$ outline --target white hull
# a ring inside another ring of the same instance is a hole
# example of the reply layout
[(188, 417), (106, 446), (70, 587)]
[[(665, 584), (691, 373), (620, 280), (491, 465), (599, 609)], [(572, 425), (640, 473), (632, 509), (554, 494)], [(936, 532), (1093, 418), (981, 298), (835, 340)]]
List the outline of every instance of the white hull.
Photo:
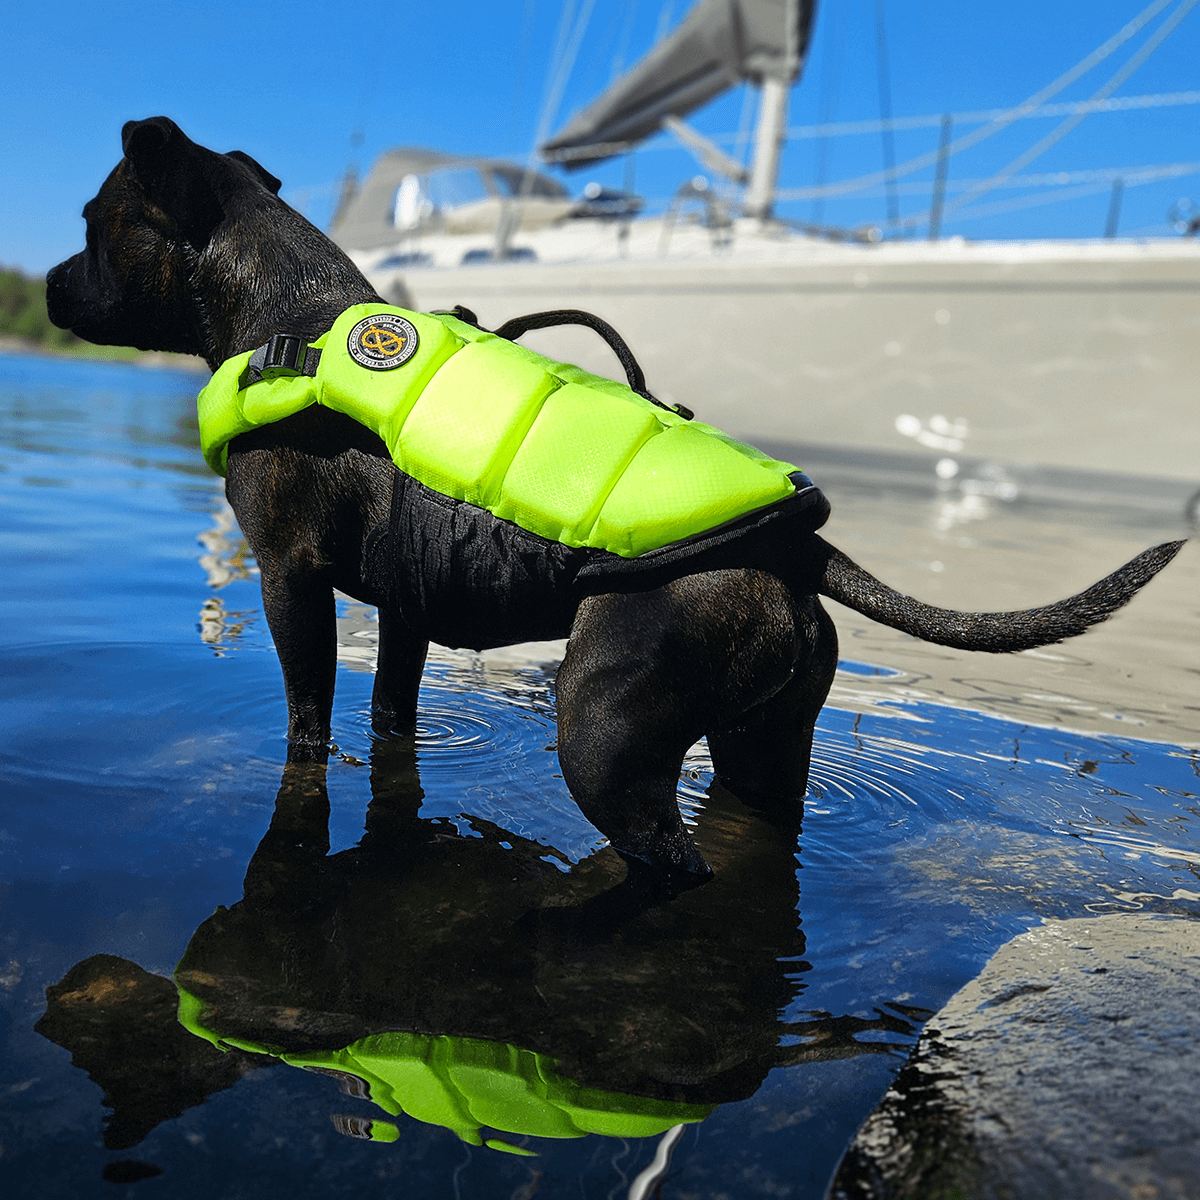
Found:
[[(1200, 481), (1200, 243), (1195, 239), (1148, 242), (906, 243), (839, 245), (739, 231), (732, 253), (713, 253), (706, 232), (693, 226), (676, 232), (667, 255), (658, 256), (659, 222), (637, 222), (622, 257), (610, 225), (518, 236), (538, 250), (539, 262), (405, 269), (401, 278), (418, 309), (470, 306), (488, 328), (527, 311), (583, 307), (609, 320), (629, 342), (657, 396), (693, 407), (699, 418), (751, 442), (924, 452), (1012, 463), (1119, 472)], [(590, 332), (562, 329), (529, 336), (523, 342), (608, 374), (619, 371), (609, 351)], [(438, 258), (459, 261), (460, 240), (425, 246)], [(385, 295), (400, 277), (364, 265)]]

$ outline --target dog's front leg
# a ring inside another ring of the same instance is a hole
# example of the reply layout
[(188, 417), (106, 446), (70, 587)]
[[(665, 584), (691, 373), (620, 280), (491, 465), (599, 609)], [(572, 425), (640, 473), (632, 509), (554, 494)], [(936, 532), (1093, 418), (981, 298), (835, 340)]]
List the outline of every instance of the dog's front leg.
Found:
[(372, 727), (377, 734), (409, 733), (415, 730), (419, 687), (429, 643), (413, 631), (393, 609), (381, 605), (378, 611), (379, 641), (377, 664), (372, 699)]
[(328, 750), (336, 667), (336, 627), (333, 589), (327, 581), (315, 575), (285, 572), (260, 556), (264, 608), (283, 672), (288, 710), (288, 762), (323, 760)]

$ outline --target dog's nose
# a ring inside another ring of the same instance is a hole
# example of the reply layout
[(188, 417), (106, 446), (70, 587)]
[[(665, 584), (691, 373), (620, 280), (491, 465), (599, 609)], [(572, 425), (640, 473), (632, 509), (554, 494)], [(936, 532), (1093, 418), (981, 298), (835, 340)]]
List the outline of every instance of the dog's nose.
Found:
[(46, 295), (47, 311), (51, 321), (61, 328), (69, 328), (68, 311), (68, 295), (69, 279), (76, 259), (72, 258), (61, 263), (50, 270), (46, 277), (47, 291)]
[(65, 290), (72, 267), (72, 260), (66, 260), (53, 268), (47, 273), (46, 282), (48, 294)]

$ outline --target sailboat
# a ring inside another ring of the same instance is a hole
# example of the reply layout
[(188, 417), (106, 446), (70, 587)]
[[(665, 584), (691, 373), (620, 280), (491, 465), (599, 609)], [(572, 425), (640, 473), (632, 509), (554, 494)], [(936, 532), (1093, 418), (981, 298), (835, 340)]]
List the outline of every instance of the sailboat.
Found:
[[(632, 192), (590, 187), (575, 198), (555, 175), (533, 166), (407, 150), (386, 153), (335, 219), (332, 236), (353, 256), (385, 298), (425, 310), (467, 305), (488, 328), (535, 309), (584, 308), (619, 328), (641, 361), (651, 390), (667, 403), (684, 403), (703, 420), (806, 464), (858, 455), (946, 480), (967, 481), (1002, 500), (1015, 497), (1039, 471), (1116, 472), (1151, 478), (1171, 505), (1195, 489), (1200, 452), (1196, 391), (1200, 377), (1200, 238), (978, 242), (881, 238), (879, 229), (804, 228), (774, 215), (790, 91), (802, 78), (813, 29), (815, 0), (700, 0), (672, 33), (538, 147), (542, 163), (570, 171), (631, 152), (648, 138), (666, 131), (691, 150), (709, 174), (685, 179), (665, 213), (645, 218)], [(752, 160), (745, 166), (686, 122), (691, 113), (743, 82), (760, 91)], [(530, 345), (604, 373), (617, 369), (605, 347), (572, 328), (528, 336)]]

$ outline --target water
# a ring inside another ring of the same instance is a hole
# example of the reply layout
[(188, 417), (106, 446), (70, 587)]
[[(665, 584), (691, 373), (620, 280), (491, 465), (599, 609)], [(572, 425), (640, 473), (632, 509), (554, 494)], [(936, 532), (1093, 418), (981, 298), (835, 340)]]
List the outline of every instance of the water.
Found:
[[(640, 894), (571, 803), (554, 758), (553, 646), (481, 655), (435, 652), (426, 675), (417, 744), (372, 741), (368, 714), (374, 621), (363, 606), (342, 602), (335, 756), (324, 777), (284, 772), (282, 688), (250, 561), (199, 452), (191, 413), (197, 378), (184, 372), (0, 356), (0, 509), (3, 513), (0, 870), (0, 1159), (11, 1196), (93, 1195), (102, 1181), (143, 1196), (626, 1196), (669, 1123), (684, 1123), (662, 1194), (819, 1197), (853, 1131), (885, 1091), (924, 1021), (1009, 937), (1044, 919), (1137, 909), (1200, 915), (1200, 708), (1197, 704), (1200, 558), (1190, 546), (1127, 612), (1070, 646), (1000, 659), (927, 648), (838, 609), (844, 661), (818, 733), (811, 795), (799, 837), (758, 820), (716, 788), (702, 744), (689, 757), (679, 796), (718, 877), (710, 885), (657, 905)], [(1149, 543), (1179, 534), (1179, 516), (1133, 505), (1070, 507), (883, 483), (812, 463), (835, 502), (829, 537), (894, 583), (940, 603), (1009, 608), (1075, 591)], [(604, 1112), (617, 1136), (528, 1137), (555, 1114), (543, 1106), (480, 1136), (538, 1152), (533, 1158), (468, 1144), (448, 1128), (391, 1111), (378, 1080), (371, 1101), (298, 1064), (330, 1063), (388, 1029), (434, 1036), (458, 1088), (504, 1089), (585, 1087), (577, 1124)], [(174, 970), (201, 1003), (203, 1029), (243, 1046), (224, 1055), (176, 1022)]]

